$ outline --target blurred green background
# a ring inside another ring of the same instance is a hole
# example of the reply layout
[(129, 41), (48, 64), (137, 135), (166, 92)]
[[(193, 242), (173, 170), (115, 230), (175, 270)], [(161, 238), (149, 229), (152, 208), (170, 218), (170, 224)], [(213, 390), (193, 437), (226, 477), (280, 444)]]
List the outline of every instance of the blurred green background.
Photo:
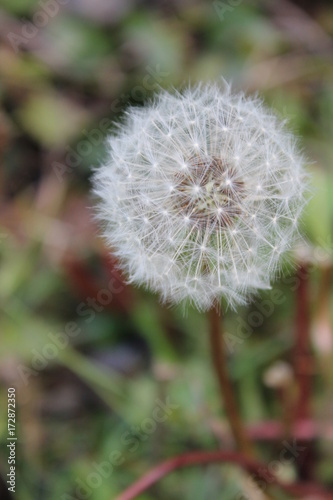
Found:
[[(159, 89), (224, 78), (233, 82), (234, 88), (259, 93), (296, 132), (309, 162), (314, 190), (302, 224), (307, 243), (295, 251), (296, 263), (302, 264), (302, 272), (292, 269), (277, 281), (272, 290), (257, 297), (251, 305), (225, 315), (226, 340), (229, 356), (229, 366), (242, 413), (257, 444), (259, 455), (267, 464), (278, 463), (276, 471), (281, 480), (311, 479), (333, 488), (333, 342), (331, 306), (333, 191), (333, 7), (331, 2), (230, 1), (86, 0), (3, 0), (0, 10), (0, 154), (1, 158), (0, 273), (0, 473), (7, 478), (7, 387), (17, 387), (17, 498), (21, 500), (111, 499), (160, 460), (186, 451), (232, 447), (209, 358), (206, 317), (193, 311), (160, 307), (157, 296), (125, 286), (114, 261), (104, 246), (93, 218), (90, 180), (93, 168), (105, 159), (104, 138), (129, 104), (140, 106)], [(247, 476), (238, 467), (213, 465), (205, 468), (184, 469), (171, 475), (140, 497), (144, 499), (238, 499), (249, 490)], [(299, 415), (307, 424), (295, 426), (305, 447), (306, 474), (301, 470), (303, 458), (287, 462), (279, 459), (284, 440), (283, 427), (301, 397), (305, 406)], [(309, 394), (299, 396), (302, 379)], [(303, 315), (304, 325), (300, 330), (298, 317)], [(276, 491), (276, 498), (287, 498)]]

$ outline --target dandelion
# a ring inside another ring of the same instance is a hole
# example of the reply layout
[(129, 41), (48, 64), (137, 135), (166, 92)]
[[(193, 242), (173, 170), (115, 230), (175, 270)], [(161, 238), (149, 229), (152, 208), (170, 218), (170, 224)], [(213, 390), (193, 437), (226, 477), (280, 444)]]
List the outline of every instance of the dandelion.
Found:
[(146, 108), (130, 108), (116, 135), (109, 138), (108, 160), (96, 173), (94, 179), (95, 192), (99, 199), (98, 216), (103, 222), (106, 241), (113, 249), (127, 275), (130, 282), (146, 286), (159, 293), (163, 301), (174, 303), (186, 301), (203, 311), (219, 303), (222, 296), (231, 307), (244, 302), (255, 290), (268, 288), (281, 262), (281, 257), (290, 247), (297, 236), (297, 223), (305, 201), (305, 184), (304, 161), (294, 138), (272, 112), (266, 108), (259, 99), (246, 97), (243, 93), (233, 94), (229, 85), (220, 86), (213, 84), (198, 86), (180, 93), (161, 92)]
[(201, 311), (209, 310), (209, 334), (212, 360), (225, 410), (237, 446), (248, 456), (253, 456), (253, 447), (248, 437), (238, 410), (233, 388), (227, 370), (227, 355), (221, 332), (218, 308), (222, 297), (231, 308), (245, 302), (256, 290), (268, 288), (281, 263), (282, 256), (291, 246), (298, 235), (297, 224), (305, 202), (306, 175), (303, 167), (304, 161), (293, 136), (272, 112), (268, 110), (258, 98), (248, 98), (243, 93), (233, 94), (229, 85), (209, 84), (187, 89), (182, 93), (161, 92), (146, 108), (130, 108), (116, 135), (110, 138), (107, 162), (94, 175), (95, 194), (99, 197), (98, 216), (103, 223), (106, 241), (111, 246), (130, 282), (146, 286), (159, 293), (163, 301), (173, 303), (191, 303)]

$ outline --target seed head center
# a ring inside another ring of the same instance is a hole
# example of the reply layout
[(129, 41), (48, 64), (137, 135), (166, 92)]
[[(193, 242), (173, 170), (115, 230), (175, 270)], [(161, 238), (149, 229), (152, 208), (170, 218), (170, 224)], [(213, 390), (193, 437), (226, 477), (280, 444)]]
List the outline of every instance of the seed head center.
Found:
[(231, 166), (228, 162), (216, 157), (207, 158), (200, 156), (193, 156), (188, 161), (188, 170), (179, 172), (176, 177), (176, 186), (177, 186), (175, 198), (177, 207), (187, 219), (200, 226), (213, 225), (218, 229), (228, 227), (232, 225), (240, 214), (242, 209), (242, 201), (244, 197), (244, 182), (240, 178), (235, 168)]

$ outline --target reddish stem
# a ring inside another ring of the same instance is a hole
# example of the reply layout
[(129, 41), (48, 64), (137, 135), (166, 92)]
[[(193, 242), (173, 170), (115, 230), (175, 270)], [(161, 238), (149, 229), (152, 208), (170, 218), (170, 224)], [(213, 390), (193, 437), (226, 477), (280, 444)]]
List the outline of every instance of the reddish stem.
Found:
[(316, 500), (323, 499), (333, 499), (333, 493), (326, 491), (319, 486), (312, 484), (297, 483), (289, 484), (284, 483), (277, 479), (268, 469), (265, 465), (259, 462), (237, 452), (227, 451), (212, 451), (210, 452), (192, 452), (171, 458), (165, 461), (153, 468), (146, 474), (117, 497), (116, 500), (131, 500), (135, 498), (174, 470), (190, 466), (200, 465), (204, 465), (218, 462), (223, 463), (233, 463), (238, 465), (254, 476), (254, 479), (260, 480), (261, 484), (264, 484), (264, 489), (270, 485), (275, 485), (291, 495), (295, 497), (303, 498), (308, 495), (315, 495)]
[(212, 309), (209, 314), (210, 322), (210, 340), (211, 354), (213, 365), (217, 378), (222, 403), (234, 438), (238, 449), (248, 456), (254, 456), (253, 446), (247, 434), (241, 417), (237, 405), (235, 397), (235, 392), (229, 377), (227, 366), (227, 359), (224, 340), (222, 335), (221, 318), (216, 310)]
[(311, 380), (313, 366), (312, 359), (310, 352), (310, 336), (309, 313), (308, 282), (308, 270), (304, 263), (299, 269), (298, 274), (299, 284), (297, 292), (296, 332), (294, 358), (295, 373), (298, 385), (298, 399), (295, 410), (295, 419), (297, 420), (309, 418), (310, 414)]
[[(298, 395), (294, 415), (295, 420), (293, 425), (297, 426), (297, 422), (309, 418), (311, 413), (310, 409), (312, 377), (314, 368), (310, 345), (310, 327), (309, 306), (308, 273), (308, 267), (305, 263), (300, 266), (298, 273), (299, 284), (296, 296), (296, 315), (295, 336), (294, 359), (294, 366), (295, 374), (298, 390)], [(306, 443), (302, 441), (298, 444), (306, 446), (306, 452), (302, 461), (298, 463), (298, 471), (300, 479), (309, 479), (312, 475), (314, 460), (314, 451), (312, 443)]]

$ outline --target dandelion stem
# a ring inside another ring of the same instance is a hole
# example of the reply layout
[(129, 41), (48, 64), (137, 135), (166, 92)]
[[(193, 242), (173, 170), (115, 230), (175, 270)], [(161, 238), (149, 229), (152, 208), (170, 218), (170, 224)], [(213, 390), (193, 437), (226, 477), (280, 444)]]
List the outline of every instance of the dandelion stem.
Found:
[(233, 388), (229, 376), (227, 368), (227, 360), (224, 341), (222, 336), (221, 321), (218, 311), (213, 308), (209, 313), (210, 326), (209, 330), (210, 338), (211, 355), (219, 386), (220, 393), (230, 427), (238, 449), (246, 455), (250, 457), (254, 455), (253, 447), (247, 435), (241, 418), (238, 410)]

